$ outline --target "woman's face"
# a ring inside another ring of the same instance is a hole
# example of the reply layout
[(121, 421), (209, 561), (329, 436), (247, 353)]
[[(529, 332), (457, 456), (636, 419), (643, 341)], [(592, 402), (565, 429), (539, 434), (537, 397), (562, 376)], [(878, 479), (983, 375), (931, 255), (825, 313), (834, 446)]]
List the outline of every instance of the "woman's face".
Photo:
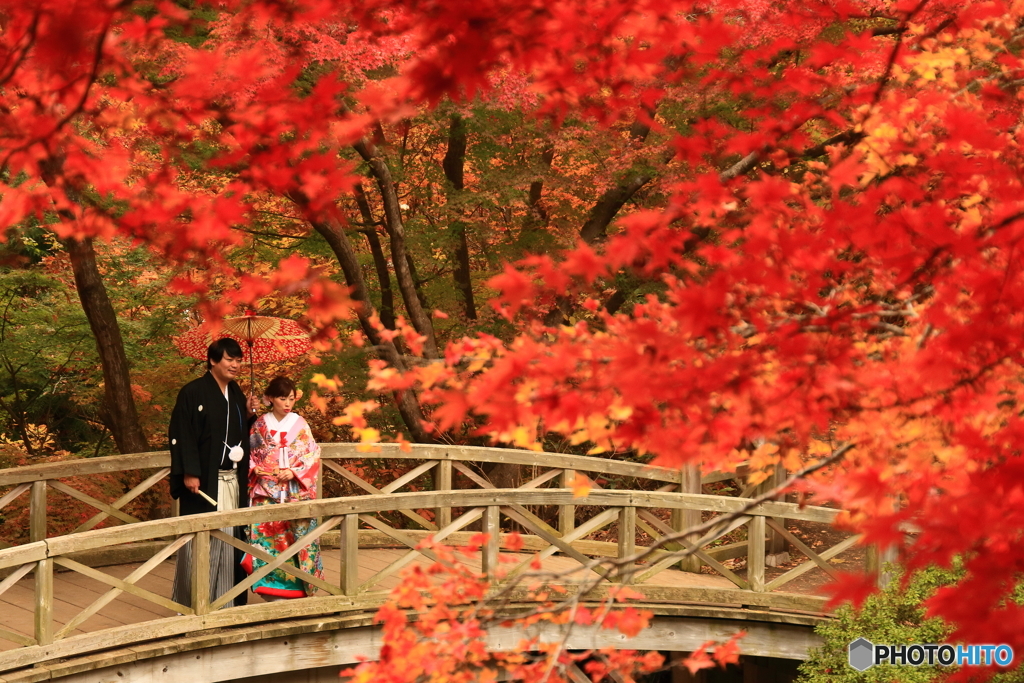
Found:
[(294, 391), (285, 397), (268, 397), (271, 402), (273, 412), (276, 417), (280, 418), (290, 413), (296, 400), (295, 393)]

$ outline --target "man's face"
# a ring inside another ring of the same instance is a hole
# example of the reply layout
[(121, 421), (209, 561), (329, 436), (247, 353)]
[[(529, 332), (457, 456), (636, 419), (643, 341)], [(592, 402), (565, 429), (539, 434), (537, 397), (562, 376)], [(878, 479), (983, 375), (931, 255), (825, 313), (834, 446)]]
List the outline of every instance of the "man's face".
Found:
[(232, 357), (225, 353), (222, 357), (220, 361), (212, 363), (210, 370), (213, 375), (218, 381), (226, 383), (235, 379), (241, 367), (242, 357)]

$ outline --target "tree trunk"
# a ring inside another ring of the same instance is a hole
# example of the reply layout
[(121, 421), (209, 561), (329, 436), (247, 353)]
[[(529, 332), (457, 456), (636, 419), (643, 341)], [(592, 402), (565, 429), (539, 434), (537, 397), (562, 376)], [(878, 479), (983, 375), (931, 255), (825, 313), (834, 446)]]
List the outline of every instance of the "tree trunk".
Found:
[[(640, 174), (624, 179), (615, 186), (605, 191), (592, 208), (585, 223), (578, 234), (584, 243), (591, 245), (605, 239), (608, 227), (621, 209), (641, 188), (652, 180), (653, 176), (648, 174)], [(560, 297), (553, 308), (544, 317), (544, 323), (550, 326), (562, 324), (567, 320), (572, 308), (571, 302), (566, 298)], [(630, 129), (630, 138), (638, 144), (645, 142), (650, 130), (650, 125), (638, 120), (633, 123)], [(653, 110), (647, 113), (653, 117)], [(671, 159), (671, 153), (665, 161)]]
[[(456, 235), (455, 262), (454, 278), (456, 287), (461, 294), (467, 319), (472, 320), (478, 319), (472, 285), (466, 221), (456, 218), (450, 221), (449, 226)], [(445, 174), (453, 187), (448, 193), (450, 201), (464, 190), (464, 170), (467, 141), (466, 127), (460, 116), (454, 115), (451, 120), (446, 154), (442, 164)], [(461, 212), (461, 208), (449, 211), (450, 216)]]
[[(374, 346), (381, 357), (400, 372), (408, 370), (405, 360), (395, 344), (391, 341), (383, 339), (371, 321), (375, 313), (356, 253), (342, 227), (332, 218), (309, 217), (311, 225), (328, 243), (334, 253), (345, 276), (346, 282), (352, 290), (351, 296), (359, 305), (356, 310), (362, 331)], [(415, 393), (411, 391), (392, 392), (396, 406), (410, 434), (411, 440), (418, 443), (433, 443), (433, 439), (424, 426), (425, 419)], [(309, 206), (301, 198), (289, 197), (305, 211)]]
[(364, 138), (354, 146), (356, 150), (368, 164), (381, 194), (385, 217), (385, 225), (390, 240), (392, 261), (402, 298), (414, 329), (425, 337), (424, 352), (427, 357), (433, 359), (440, 358), (431, 319), (420, 302), (415, 282), (409, 266), (400, 203), (389, 167), (372, 142)]
[(123, 454), (147, 452), (149, 445), (140, 424), (131, 386), (129, 366), (115, 312), (104, 287), (97, 265), (92, 239), (67, 238), (63, 241), (70, 257), (77, 291), (84, 311), (95, 339), (102, 366), (104, 381), (104, 397), (101, 412), (102, 418), (112, 434), (119, 452)]
[(357, 183), (355, 187), (355, 195), (356, 201), (366, 227), (361, 231), (366, 236), (372, 255), (381, 290), (381, 306), (379, 314), (382, 323), (387, 329), (395, 330), (394, 298), (391, 286), (390, 273), (376, 229), (377, 224), (374, 220), (361, 183)]

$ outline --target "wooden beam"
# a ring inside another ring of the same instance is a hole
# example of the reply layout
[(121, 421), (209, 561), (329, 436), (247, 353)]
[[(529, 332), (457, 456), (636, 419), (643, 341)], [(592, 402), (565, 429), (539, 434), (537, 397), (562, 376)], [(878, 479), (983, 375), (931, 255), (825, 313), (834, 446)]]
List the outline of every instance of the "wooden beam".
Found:
[[(113, 508), (120, 509), (126, 504), (148, 490), (154, 485), (165, 478), (170, 472), (170, 468), (163, 468), (146, 479), (138, 485), (110, 504)], [(71, 533), (77, 533), (91, 529), (103, 521), (110, 513), (100, 512), (84, 522), (73, 530)]]
[[(344, 467), (328, 461), (323, 461), (327, 467), (352, 483), (373, 495), (383, 495), (384, 492), (351, 472)], [(437, 526), (411, 509), (396, 510), (427, 530), (436, 531)]]
[(413, 469), (387, 485), (381, 488), (381, 492), (388, 494), (393, 492), (432, 469), (437, 465), (437, 461), (429, 461)]
[(327, 531), (340, 523), (342, 517), (333, 517), (295, 541), (288, 549), (281, 552), (269, 562), (257, 570), (253, 571), (247, 579), (236, 585), (216, 599), (210, 606), (211, 611), (220, 609), (237, 596), (243, 593), (258, 581), (283, 565), (301, 550), (317, 539)]
[(766, 524), (784, 539), (796, 547), (799, 551), (816, 564), (834, 579), (839, 579), (839, 573), (808, 546), (772, 518), (766, 518)]
[(765, 545), (766, 541), (765, 530), (765, 518), (761, 516), (753, 516), (748, 525), (748, 546), (747, 579), (751, 590), (755, 592), (765, 592)]
[(35, 542), (44, 540), (47, 535), (47, 480), (36, 481), (31, 484), (29, 529), (30, 541)]
[[(360, 516), (361, 520), (411, 548), (409, 552), (375, 574), (357, 588), (358, 592), (362, 593), (385, 578), (395, 573), (421, 555), (433, 561), (441, 561), (436, 554), (428, 549), (417, 547), (418, 543), (399, 530), (395, 529), (376, 519), (368, 516)], [(432, 535), (438, 541), (442, 540), (450, 534), (480, 519), (484, 513), (484, 508), (473, 508), (462, 515), (445, 528)]]
[(355, 513), (344, 516), (341, 528), (339, 545), (341, 553), (340, 562), (340, 584), (343, 594), (351, 596), (357, 592), (358, 582), (359, 518)]
[(16, 486), (11, 490), (2, 496), (0, 496), (0, 510), (1, 510), (27, 490), (32, 489), (32, 483), (23, 483)]
[(87, 504), (112, 516), (126, 523), (132, 524), (142, 521), (106, 503), (62, 483), (57, 481), (51, 481), (50, 486), (55, 490)]
[[(636, 533), (636, 508), (631, 506), (620, 508), (618, 519), (618, 560), (622, 562), (636, 553), (635, 537)], [(633, 582), (633, 569), (635, 565), (632, 561), (620, 565), (614, 578), (618, 582), (628, 584)]]
[(191, 560), (191, 608), (196, 615), (204, 615), (210, 611), (210, 587), (211, 579), (210, 552), (210, 534), (208, 530), (196, 532), (190, 544)]
[[(765, 586), (765, 591), (771, 591), (791, 581), (806, 572), (812, 569), (817, 565), (811, 562), (805, 562), (774, 579)], [(860, 541), (862, 536), (858, 535), (846, 539), (835, 546), (819, 554), (819, 557), (824, 560), (828, 560), (846, 550)]]
[[(68, 636), (81, 624), (93, 616), (122, 593), (121, 589), (115, 587), (103, 594), (62, 627), (57, 633), (55, 639), (61, 639)], [(128, 584), (135, 585), (137, 581), (145, 576), (184, 545), (191, 540), (191, 536), (183, 536), (176, 539), (147, 561), (128, 575), (123, 581)]]
[(488, 506), (484, 512), (482, 522), (482, 531), (487, 537), (481, 550), (481, 571), (492, 583), (496, 579), (499, 562), (500, 518), (500, 508), (496, 506)]
[[(211, 530), (211, 537), (245, 552), (266, 563), (271, 563), (276, 559), (274, 555), (269, 554), (257, 546), (246, 543), (219, 530)], [(329, 594), (336, 595), (342, 594), (341, 589), (286, 562), (277, 567), (288, 574), (322, 589)]]
[[(435, 473), (435, 484), (434, 489), (437, 491), (447, 491), (452, 490), (453, 483), (452, 478), (452, 462), (448, 460), (443, 460), (437, 462), (437, 469)], [(437, 526), (442, 527), (447, 526), (451, 521), (452, 512), (450, 507), (443, 507), (435, 509), (435, 517)]]
[(36, 642), (40, 645), (47, 645), (53, 642), (53, 570), (54, 560), (46, 559), (38, 562), (36, 566), (35, 583), (34, 633)]

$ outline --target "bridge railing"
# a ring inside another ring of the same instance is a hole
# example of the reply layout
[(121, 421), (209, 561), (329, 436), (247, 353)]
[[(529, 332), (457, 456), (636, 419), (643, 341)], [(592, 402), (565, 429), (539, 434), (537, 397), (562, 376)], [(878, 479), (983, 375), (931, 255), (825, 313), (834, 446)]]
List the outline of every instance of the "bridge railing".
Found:
[[(609, 477), (628, 482), (627, 488), (701, 493), (705, 485), (738, 477), (736, 473), (711, 472), (702, 475), (693, 467), (674, 469), (592, 457), (521, 450), (465, 446), (413, 445), (406, 450), (392, 443), (379, 446), (375, 452), (366, 452), (354, 443), (322, 444), (323, 470), (341, 479), (356, 492), (373, 494), (394, 492), (411, 486), (420, 490), (452, 490), (457, 477), (460, 489), (471, 488), (494, 489), (494, 485), (475, 465), (498, 463), (516, 465), (532, 474), (520, 489), (570, 485), (577, 471), (590, 475), (591, 486), (600, 489), (596, 479)], [(85, 532), (103, 524), (129, 524), (147, 520), (127, 513), (125, 507), (164, 481), (170, 473), (170, 457), (167, 451), (73, 460), (0, 470), (0, 516), (6, 507), (26, 495), (29, 501), (29, 541), (39, 541), (51, 534), (47, 530), (53, 527), (47, 513), (67, 497), (96, 512), (65, 533)], [(86, 478), (132, 472), (139, 483), (111, 500), (102, 500), (75, 486)], [(346, 467), (347, 463), (372, 460), (409, 461), (409, 469), (388, 483), (372, 483), (357, 474), (357, 468)], [(433, 531), (451, 521), (452, 508), (443, 507), (424, 515), (412, 510), (400, 511), (411, 528)], [(521, 515), (559, 535), (570, 532), (575, 524), (575, 510), (570, 506), (560, 509), (557, 525), (550, 525), (526, 509), (517, 510)], [(670, 522), (675, 530), (694, 524), (693, 515), (677, 514)], [(651, 522), (641, 519), (640, 526), (645, 529)]]
[[(431, 532), (436, 541), (449, 541), (472, 525), (488, 535), (478, 560), (481, 573), (499, 585), (527, 570), (535, 555), (506, 553), (500, 560), (503, 520), (511, 520), (530, 532), (534, 549), (542, 558), (557, 553), (572, 559), (597, 583), (596, 595), (606, 594), (613, 582), (643, 582), (679, 562), (679, 557), (661, 549), (635, 567), (630, 566), (638, 549), (636, 531), (639, 521), (647, 518), (655, 531), (671, 532), (654, 512), (664, 510), (724, 515), (719, 529), (703, 536), (697, 552), (706, 563), (732, 582), (736, 588), (642, 586), (646, 602), (740, 604), (780, 610), (823, 611), (824, 598), (774, 592), (814, 564), (830, 570), (827, 560), (857, 542), (853, 537), (818, 555), (793, 536), (789, 540), (813, 559), (768, 582), (763, 579), (767, 526), (785, 534), (785, 520), (831, 523), (838, 510), (768, 501), (752, 507), (747, 499), (667, 491), (591, 490), (585, 498), (576, 498), (571, 488), (529, 489), (491, 489), (385, 493), (269, 506), (140, 522), (39, 540), (0, 551), (0, 596), (34, 572), (33, 633), (20, 633), (0, 624), (0, 637), (19, 646), (0, 654), (0, 672), (39, 662), (147, 640), (248, 623), (370, 609), (383, 602), (382, 583), (418, 558), (437, 559), (429, 548), (420, 547), (418, 537), (383, 520), (398, 511), (457, 509), (460, 513)], [(223, 528), (258, 523), (319, 517), (321, 524), (275, 557), (221, 532)], [(210, 543), (213, 538), (237, 547), (268, 563), (220, 597), (210, 596)], [(186, 544), (191, 542), (192, 574), (191, 605), (184, 605), (139, 586), (138, 582)], [(321, 593), (310, 598), (226, 608), (226, 604), (276, 568), (319, 587)], [(125, 593), (181, 615), (87, 633), (76, 633), (79, 627)], [(54, 570), (59, 567), (102, 583), (109, 589), (88, 606), (57, 621), (54, 611)], [(147, 542), (161, 546), (151, 558), (122, 579), (73, 559), (79, 553)], [(361, 581), (358, 573), (362, 526), (385, 535), (408, 551)], [(336, 582), (308, 575), (286, 561), (335, 528), (339, 533), (336, 549), (324, 550), (325, 563), (337, 561), (340, 571)], [(749, 548), (745, 578), (724, 566), (706, 551), (717, 536), (746, 526)], [(521, 512), (553, 505), (560, 509), (583, 505), (598, 512), (560, 536)], [(595, 566), (581, 540), (598, 528), (615, 525), (617, 569)], [(563, 581), (572, 590), (573, 579)]]

